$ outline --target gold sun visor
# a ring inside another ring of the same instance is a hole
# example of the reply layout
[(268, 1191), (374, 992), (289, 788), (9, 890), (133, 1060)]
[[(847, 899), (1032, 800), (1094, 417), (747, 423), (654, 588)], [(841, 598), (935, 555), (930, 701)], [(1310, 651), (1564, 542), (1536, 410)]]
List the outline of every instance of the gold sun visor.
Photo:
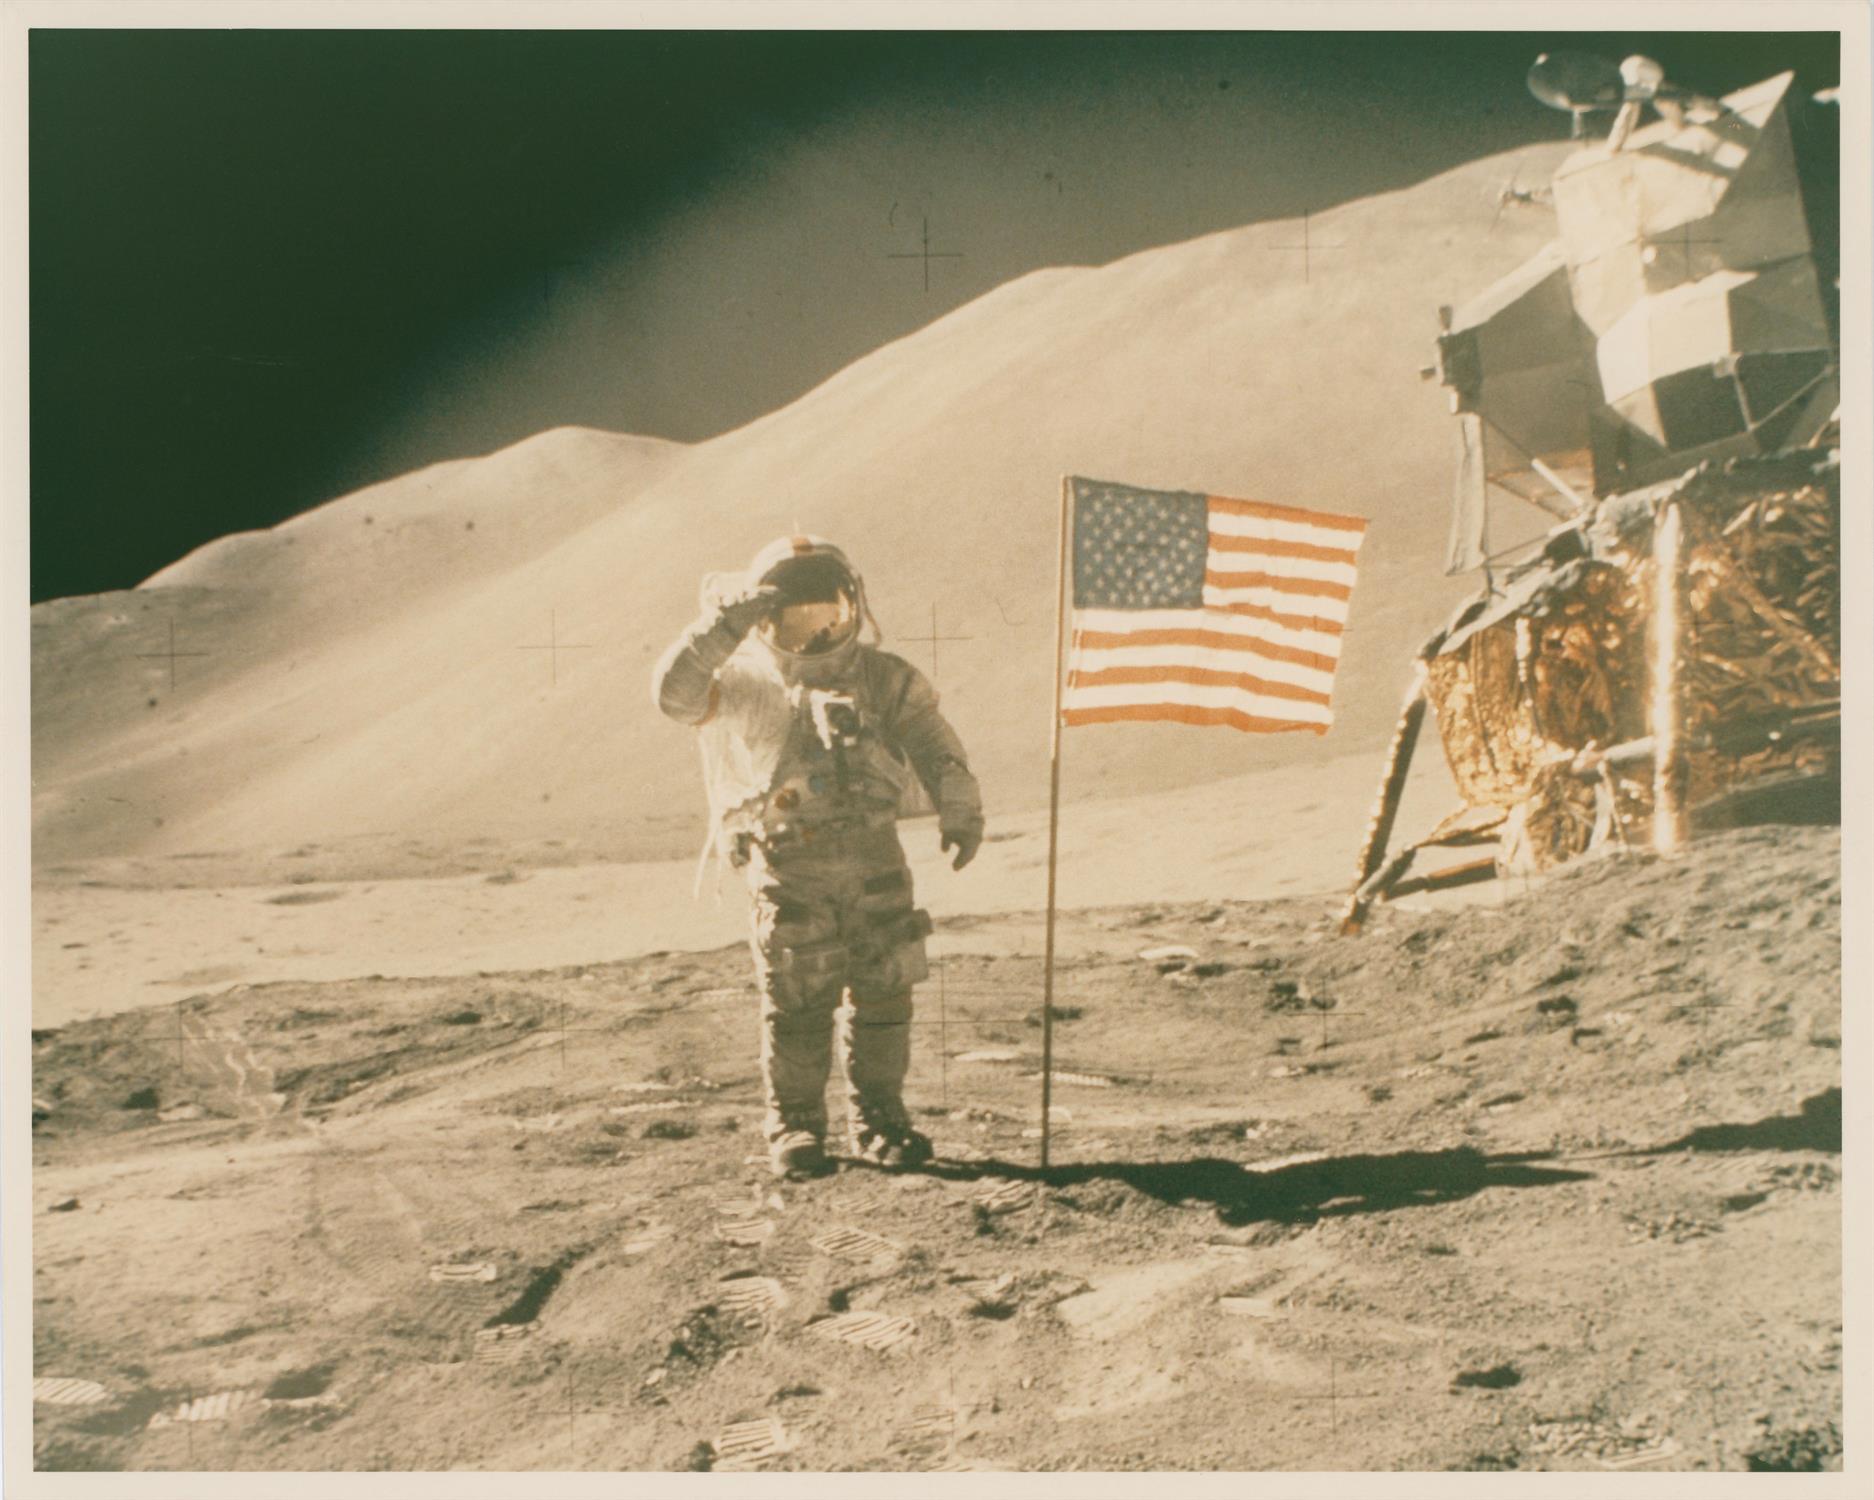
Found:
[(763, 578), (781, 592), (778, 606), (761, 628), (762, 636), (773, 649), (792, 657), (818, 657), (836, 651), (858, 636), (863, 617), (858, 585), (849, 568), (837, 557), (823, 551), (787, 558), (768, 571)]
[(858, 633), (860, 618), (856, 598), (850, 593), (843, 593), (835, 600), (783, 605), (764, 625), (763, 630), (769, 641), (780, 650), (798, 656), (820, 655), (838, 648)]

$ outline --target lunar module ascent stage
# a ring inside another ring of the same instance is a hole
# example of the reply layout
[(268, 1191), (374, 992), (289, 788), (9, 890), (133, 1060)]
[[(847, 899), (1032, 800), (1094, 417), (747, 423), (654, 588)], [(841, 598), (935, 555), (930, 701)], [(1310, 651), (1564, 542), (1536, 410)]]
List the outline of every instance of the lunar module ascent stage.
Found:
[[(1565, 54), (1539, 59), (1528, 80), (1538, 98), (1574, 113), (1578, 137), (1593, 111), (1614, 111), (1610, 133), (1564, 160), (1549, 187), (1559, 235), (1526, 263), (1462, 306), (1441, 309), (1436, 367), (1458, 420), (1457, 482), (1446, 572), (1481, 571), (1483, 589), (1422, 649), (1389, 754), (1342, 927), (1356, 933), (1374, 901), (1550, 867), (1604, 847), (1673, 849), (1695, 830), (1747, 821), (1838, 820), (1840, 764), (1838, 126), (1831, 97), (1799, 95), (1787, 73), (1713, 100), (1667, 85), (1656, 63)], [(1430, 708), (1463, 804), (1422, 839), (1388, 849), (1413, 750)], [(1493, 508), (1506, 500), (1550, 513), (1547, 532), (1493, 556), (1488, 538)], [(1411, 870), (1432, 849), (1472, 851), (1428, 874)]]

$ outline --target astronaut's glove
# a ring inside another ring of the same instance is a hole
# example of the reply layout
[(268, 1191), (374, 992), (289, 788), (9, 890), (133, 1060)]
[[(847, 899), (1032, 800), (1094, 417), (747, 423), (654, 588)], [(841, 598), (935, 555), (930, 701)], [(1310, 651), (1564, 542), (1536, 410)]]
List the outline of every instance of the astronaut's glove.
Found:
[(723, 591), (717, 598), (716, 624), (738, 641), (775, 610), (781, 599), (781, 591), (774, 585), (751, 581)]
[(941, 851), (948, 852), (954, 847), (957, 851), (952, 868), (961, 871), (975, 856), (984, 838), (984, 823), (979, 819), (967, 822), (961, 822), (941, 828)]

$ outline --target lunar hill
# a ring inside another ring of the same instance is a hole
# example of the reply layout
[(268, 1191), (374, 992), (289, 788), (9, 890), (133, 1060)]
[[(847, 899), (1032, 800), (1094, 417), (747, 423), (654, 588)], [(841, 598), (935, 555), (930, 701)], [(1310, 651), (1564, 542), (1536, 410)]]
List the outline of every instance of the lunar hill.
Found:
[[(1087, 268), (1054, 268), (1023, 277), (867, 356), (780, 411), (692, 447), (574, 428), (551, 431), (484, 458), (442, 463), (342, 498), (269, 529), (213, 541), (129, 591), (53, 601), (33, 609), (34, 863), (346, 850), (332, 873), (383, 874), (391, 850), (448, 861), (475, 843), (563, 850), (566, 860), (671, 858), (695, 849), (703, 820), (690, 738), (651, 711), (646, 673), (661, 648), (693, 614), (701, 574), (739, 565), (775, 533), (801, 528), (837, 538), (864, 570), (888, 645), (930, 669), (934, 612), (939, 686), (984, 780), (992, 816), (1033, 808), (1043, 796), (1058, 484), (1063, 472), (1292, 503), (1371, 516), (1328, 739), (1244, 736), (1160, 725), (1081, 730), (1071, 740), (1067, 797), (1187, 788), (1265, 768), (1377, 753), (1388, 735), (1411, 653), (1469, 586), (1439, 577), (1454, 440), (1442, 393), (1417, 374), (1429, 358), (1437, 311), (1521, 262), (1554, 231), (1546, 206), (1497, 200), (1512, 174), (1533, 180), (1569, 149), (1562, 144), (1476, 162), (1412, 187), (1297, 221), (1265, 222)], [(1350, 846), (1363, 809), (1347, 807)]]

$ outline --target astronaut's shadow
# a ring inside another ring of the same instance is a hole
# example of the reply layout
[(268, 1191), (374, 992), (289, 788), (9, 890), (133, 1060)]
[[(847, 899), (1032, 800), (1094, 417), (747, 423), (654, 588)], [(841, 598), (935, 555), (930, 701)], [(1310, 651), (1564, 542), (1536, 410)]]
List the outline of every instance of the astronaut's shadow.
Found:
[(1115, 1181), (1169, 1205), (1211, 1205), (1222, 1223), (1296, 1222), (1449, 1203), (1491, 1188), (1535, 1188), (1585, 1180), (1594, 1174), (1538, 1164), (1553, 1157), (1547, 1152), (1488, 1154), (1466, 1146), (1443, 1150), (1347, 1155), (1298, 1162), (1261, 1171), (1247, 1170), (1241, 1162), (1211, 1157), (1155, 1162), (1104, 1161), (1039, 1167), (992, 1159), (931, 1163), (924, 1172), (960, 1182), (990, 1177), (1038, 1182), (1060, 1188)]

